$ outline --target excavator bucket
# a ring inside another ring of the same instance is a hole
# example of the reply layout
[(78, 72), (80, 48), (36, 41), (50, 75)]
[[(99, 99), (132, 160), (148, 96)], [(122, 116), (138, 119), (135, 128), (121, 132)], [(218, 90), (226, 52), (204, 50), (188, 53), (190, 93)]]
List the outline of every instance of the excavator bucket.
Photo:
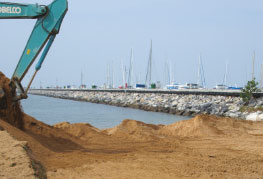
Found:
[(2, 109), (6, 109), (7, 107), (7, 99), (4, 91), (3, 88), (0, 87), (0, 111)]

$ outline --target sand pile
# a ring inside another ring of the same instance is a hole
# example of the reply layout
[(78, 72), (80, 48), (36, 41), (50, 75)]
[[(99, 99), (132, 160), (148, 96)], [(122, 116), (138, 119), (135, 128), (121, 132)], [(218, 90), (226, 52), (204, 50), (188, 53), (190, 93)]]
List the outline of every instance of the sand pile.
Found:
[(106, 134), (110, 135), (114, 137), (123, 138), (130, 138), (136, 140), (146, 140), (159, 138), (163, 138), (163, 136), (186, 137), (205, 137), (212, 136), (225, 135), (227, 130), (238, 126), (238, 131), (235, 132), (241, 132), (246, 133), (244, 126), (238, 125), (238, 121), (225, 117), (223, 121), (220, 117), (204, 115), (199, 115), (192, 119), (183, 121), (176, 122), (170, 125), (159, 125), (147, 124), (138, 121), (126, 119), (119, 125), (113, 128), (105, 130)]
[(61, 129), (70, 134), (79, 138), (79, 139), (91, 141), (106, 140), (122, 140), (142, 141), (155, 139), (160, 137), (160, 136), (157, 131), (161, 128), (161, 124), (159, 127), (158, 125), (146, 124), (142, 122), (134, 120), (127, 119), (122, 121), (122, 123), (115, 127), (107, 129), (101, 130), (100, 130), (87, 123), (82, 123), (70, 124), (69, 122), (65, 122), (59, 123), (54, 125), (55, 128)]
[(164, 136), (183, 137), (200, 137), (223, 136), (236, 136), (252, 134), (253, 135), (263, 135), (262, 127), (263, 123), (232, 119), (233, 118), (225, 118), (216, 116), (206, 115), (199, 115), (189, 120), (180, 121), (169, 125), (160, 125), (146, 124), (142, 122), (133, 120), (126, 119), (119, 125), (113, 128), (107, 129), (103, 131), (107, 134), (114, 137), (123, 138), (130, 138), (136, 140), (146, 140), (159, 138), (163, 138)]
[(223, 133), (215, 125), (215, 123), (217, 119), (217, 117), (213, 117), (209, 118), (205, 115), (200, 115), (189, 120), (181, 121), (174, 123), (173, 124), (164, 126), (160, 131), (160, 134), (171, 136), (190, 137), (200, 137), (209, 136), (222, 135)]
[(114, 137), (121, 138), (125, 138), (132, 139), (138, 141), (150, 140), (155, 139), (161, 137), (158, 135), (158, 131), (161, 127), (161, 125), (146, 124), (142, 122), (134, 120), (126, 119), (127, 120), (123, 120), (122, 123), (117, 126), (116, 127), (104, 130), (105, 133)]
[(54, 125), (55, 128), (63, 129), (66, 132), (83, 140), (91, 140), (95, 141), (102, 140), (113, 140), (120, 139), (136, 141), (147, 141), (151, 140), (162, 139), (168, 136), (173, 137), (201, 137), (224, 136), (236, 136), (252, 134), (253, 135), (262, 135), (263, 133), (262, 129), (263, 125), (261, 122), (257, 123), (249, 121), (245, 121), (208, 115), (199, 115), (189, 120), (181, 121), (168, 125), (160, 125), (146, 124), (142, 122), (128, 119), (122, 121), (122, 123), (115, 127), (103, 130), (98, 129), (89, 124), (80, 123), (72, 124), (65, 122)]
[(17, 96), (15, 90), (12, 90), (9, 85), (10, 81), (1, 71), (0, 73), (0, 89), (2, 89), (4, 94), (1, 98), (0, 114), (0, 118), (1, 118), (14, 126), (15, 126), (21, 129), (23, 128), (23, 121), (22, 119), (23, 115), (20, 106), (20, 104), (21, 103), (12, 101), (13, 97)]
[(174, 123), (170, 125), (163, 126), (160, 130), (160, 134), (165, 135), (171, 136), (188, 137), (198, 137), (221, 136), (236, 136), (252, 134), (259, 135), (263, 132), (259, 129), (257, 128), (262, 128), (262, 123), (258, 122), (259, 123), (254, 123), (250, 121), (238, 120), (230, 118), (226, 118), (209, 115), (199, 115), (189, 120), (181, 121)]
[(34, 168), (28, 167), (31, 166), (31, 162), (25, 150), (24, 151), (25, 146), (26, 148), (27, 142), (18, 141), (14, 139), (5, 131), (0, 131), (1, 144), (0, 151), (0, 178), (5, 178), (22, 179), (20, 178), (35, 179), (35, 173), (33, 169)]
[(91, 140), (97, 137), (104, 137), (107, 135), (103, 133), (98, 129), (87, 123), (79, 123), (71, 124), (68, 122), (63, 122), (54, 125), (55, 128), (61, 129), (74, 136), (78, 137), (79, 139), (86, 140)]

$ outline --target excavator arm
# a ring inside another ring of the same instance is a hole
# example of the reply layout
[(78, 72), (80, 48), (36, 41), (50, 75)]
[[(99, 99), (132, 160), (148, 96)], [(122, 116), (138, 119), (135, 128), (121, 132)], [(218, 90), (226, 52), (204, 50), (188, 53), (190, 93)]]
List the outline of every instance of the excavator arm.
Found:
[[(17, 65), (11, 80), (11, 85), (13, 88), (18, 87), (20, 91), (20, 95), (13, 100), (18, 100), (27, 98), (27, 93), (34, 78), (37, 72), (40, 68), (56, 36), (59, 32), (61, 24), (66, 13), (68, 8), (67, 0), (54, 0), (50, 5), (46, 6), (35, 4), (34, 5), (13, 3), (6, 3), (0, 2), (0, 19), (37, 19), (36, 23), (20, 59)], [(41, 56), (35, 68), (35, 72), (26, 90), (22, 87), (21, 82), (24, 77), (31, 66), (40, 53), (42, 52)], [(45, 47), (43, 51), (41, 50)]]

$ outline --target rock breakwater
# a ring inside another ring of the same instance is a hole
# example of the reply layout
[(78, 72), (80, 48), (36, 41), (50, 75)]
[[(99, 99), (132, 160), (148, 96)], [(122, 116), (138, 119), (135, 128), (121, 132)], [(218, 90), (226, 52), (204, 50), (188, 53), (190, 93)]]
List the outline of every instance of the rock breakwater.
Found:
[[(169, 113), (173, 114), (189, 116), (195, 116), (199, 114), (208, 114), (238, 118), (253, 120), (263, 120), (263, 115), (261, 115), (263, 112), (259, 111), (252, 114), (257, 117), (252, 119), (251, 116), (252, 113), (246, 112), (242, 112), (243, 103), (241, 97), (229, 96), (198, 95), (190, 94), (171, 94), (149, 93), (135, 93), (113, 92), (108, 92), (77, 90), (59, 90), (53, 89), (47, 90), (43, 90), (31, 89), (30, 94), (40, 95), (59, 98), (90, 102), (93, 103), (98, 103), (111, 105), (123, 107), (129, 107), (149, 111)], [(251, 103), (250, 106), (255, 107), (255, 108), (263, 105), (263, 98), (261, 97)]]

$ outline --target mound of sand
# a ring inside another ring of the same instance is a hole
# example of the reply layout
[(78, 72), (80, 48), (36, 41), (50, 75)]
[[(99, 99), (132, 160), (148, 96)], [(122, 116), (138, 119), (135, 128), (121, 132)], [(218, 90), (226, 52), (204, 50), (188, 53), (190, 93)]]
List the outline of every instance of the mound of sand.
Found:
[(83, 140), (87, 140), (92, 139), (98, 137), (103, 137), (107, 136), (98, 129), (87, 123), (79, 123), (71, 124), (68, 122), (63, 122), (54, 125), (55, 128), (61, 129), (72, 135), (77, 137)]
[(159, 132), (160, 132), (160, 134), (171, 136), (190, 137), (200, 137), (209, 136), (222, 135), (223, 133), (215, 126), (215, 122), (217, 119), (216, 117), (210, 118), (209, 118), (205, 115), (199, 115), (192, 119), (188, 120), (181, 121), (174, 123), (173, 124), (164, 126)]
[(14, 139), (5, 131), (0, 131), (1, 146), (0, 149), (0, 178), (5, 178), (22, 179), (20, 178), (36, 179), (34, 170), (30, 167), (28, 166), (31, 166), (31, 162), (25, 150), (23, 149), (26, 147), (27, 143), (28, 142), (18, 141)]
[(152, 140), (161, 139), (166, 136), (175, 137), (202, 137), (225, 136), (236, 136), (252, 134), (253, 135), (262, 135), (261, 125), (263, 124), (261, 123), (256, 124), (250, 121), (237, 120), (230, 118), (224, 118), (215, 116), (207, 115), (199, 115), (189, 120), (181, 121), (168, 125), (159, 125), (147, 124), (139, 121), (128, 119), (122, 121), (122, 123), (115, 127), (103, 130), (98, 129), (89, 124), (79, 123), (75, 124), (71, 124), (67, 122), (59, 123), (53, 126), (56, 128), (61, 129), (70, 134), (83, 140), (92, 140), (94, 141), (106, 139), (120, 139), (136, 141), (148, 141)]
[(70, 124), (69, 122), (65, 122), (59, 123), (54, 125), (55, 128), (61, 129), (70, 134), (79, 138), (79, 139), (91, 141), (91, 140), (95, 141), (102, 140), (112, 140), (116, 139), (121, 140), (121, 139), (125, 140), (140, 141), (150, 140), (154, 139), (159, 138), (158, 131), (161, 127), (161, 126), (149, 124), (146, 124), (142, 122), (134, 120), (127, 119), (122, 121), (122, 123), (115, 127), (103, 130), (100, 130), (87, 123), (80, 123)]
[(189, 120), (180, 121), (172, 124), (164, 126), (160, 129), (159, 133), (163, 135), (171, 136), (188, 137), (200, 137), (223, 136), (236, 136), (252, 134), (257, 135), (261, 135), (262, 131), (258, 129), (259, 125), (262, 126), (262, 123), (257, 123), (249, 121), (232, 119), (233, 118), (226, 118), (209, 115), (199, 115)]
[(142, 122), (134, 120), (126, 119), (127, 120), (123, 120), (122, 123), (117, 126), (116, 127), (104, 130), (105, 133), (114, 137), (121, 138), (127, 138), (132, 139), (137, 141), (141, 141), (154, 139), (159, 138), (158, 133), (158, 131), (161, 127), (161, 125), (146, 124)]

